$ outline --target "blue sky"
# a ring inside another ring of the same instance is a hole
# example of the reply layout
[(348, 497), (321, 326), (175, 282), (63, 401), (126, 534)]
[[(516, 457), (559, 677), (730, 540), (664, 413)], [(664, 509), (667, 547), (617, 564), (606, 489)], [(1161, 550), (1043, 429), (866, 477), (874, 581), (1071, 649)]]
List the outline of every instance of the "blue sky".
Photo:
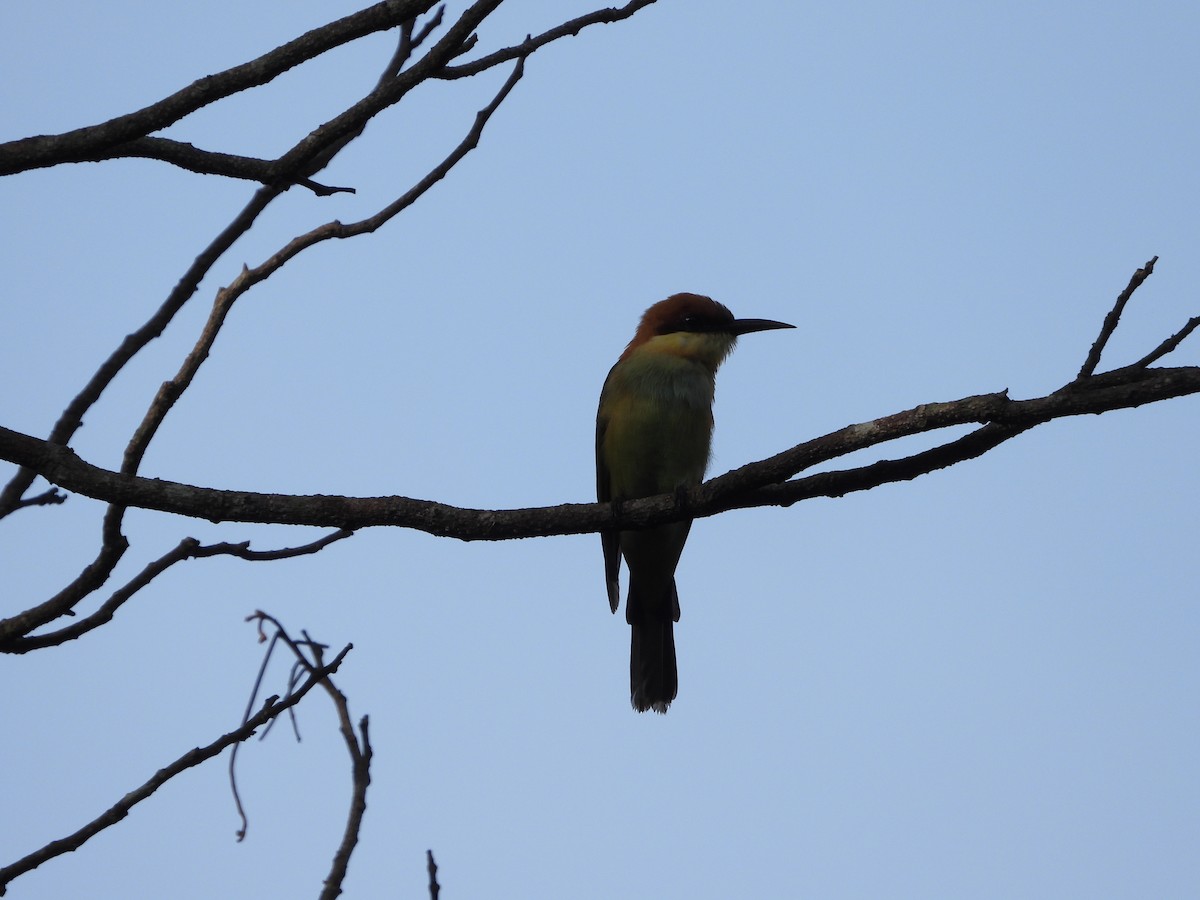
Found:
[[(1194, 583), (1196, 399), (1048, 424), (967, 465), (847, 498), (729, 514), (697, 523), (680, 567), (680, 696), (666, 717), (633, 714), (627, 696), (628, 627), (608, 612), (595, 536), (470, 545), (396, 530), (370, 529), (313, 557), (261, 565), (220, 558), (186, 563), (125, 606), (112, 624), (71, 645), (0, 661), (4, 723), (0, 855), (5, 863), (77, 828), (176, 756), (235, 726), (260, 658), (246, 614), (261, 607), (335, 647), (355, 643), (337, 682), (372, 723), (375, 779), (347, 896), (425, 895), (424, 850), (434, 848), (446, 897), (1191, 897), (1199, 894), (1200, 612)], [(624, 24), (594, 29), (538, 53), (474, 153), (416, 206), (376, 235), (317, 247), (239, 301), (201, 374), (151, 446), (142, 473), (196, 484), (297, 493), (400, 494), (478, 507), (521, 507), (591, 499), (594, 408), (603, 378), (649, 304), (681, 289), (713, 295), (739, 314), (795, 322), (797, 331), (746, 337), (719, 377), (713, 475), (845, 425), (931, 401), (1008, 388), (1015, 398), (1049, 393), (1074, 376), (1117, 292), (1148, 257), (1161, 256), (1104, 358), (1107, 367), (1137, 359), (1199, 310), (1197, 9), (1194, 4), (757, 4), (662, 1)], [(195, 255), (246, 201), (250, 187), (134, 160), (43, 170), (0, 181), (6, 297), (0, 351), (0, 422), (41, 435), (104, 357), (156, 307)], [(188, 772), (90, 844), (13, 883), (11, 896), (315, 896), (344, 823), (349, 771), (329, 707), (315, 695), (300, 708), (301, 745), (280, 729), (240, 757), (251, 832), (241, 845), (222, 762)], [(64, 130), (132, 110), (357, 7), (352, 3), (44, 3), (5, 10), (0, 33), (5, 139)], [(112, 468), (155, 391), (193, 344), (216, 288), (313, 225), (371, 215), (442, 158), (504, 79), (501, 70), (469, 82), (430, 85), (375, 121), (322, 177), (359, 192), (322, 199), (290, 191), (232, 251), (177, 320), (103, 396), (72, 445), (86, 460)], [(378, 35), (175, 125), (167, 134), (213, 150), (276, 155), (366, 91), (392, 50)], [(9, 610), (38, 602), (74, 575), (94, 551), (101, 508), (78, 497), (0, 522), (0, 563)], [(133, 512), (118, 584), (187, 535), (270, 548), (307, 542), (319, 531), (198, 522)], [(590, 6), (512, 0), (481, 31), (481, 49), (510, 44)], [(1169, 361), (1197, 365), (1195, 342)]]

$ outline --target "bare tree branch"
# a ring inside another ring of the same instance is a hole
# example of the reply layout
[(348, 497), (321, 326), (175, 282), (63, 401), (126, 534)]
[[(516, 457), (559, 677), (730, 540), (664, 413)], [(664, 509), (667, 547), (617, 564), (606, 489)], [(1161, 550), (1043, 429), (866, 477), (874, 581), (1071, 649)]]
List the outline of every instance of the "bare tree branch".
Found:
[(1177, 348), (1200, 324), (1200, 315), (1191, 318), (1179, 331), (1165, 340), (1156, 348), (1137, 362), (1133, 364), (1132, 368), (1146, 368)]
[(365, 715), (359, 720), (359, 731), (357, 735), (351, 720), (347, 698), (333, 684), (331, 680), (325, 679), (324, 686), (333, 700), (339, 719), (339, 728), (351, 759), (352, 793), (350, 808), (342, 839), (334, 856), (320, 896), (321, 900), (334, 900), (341, 892), (341, 886), (345, 878), (351, 856), (358, 842), (366, 806), (366, 793), (371, 781), (370, 768), (373, 752), (369, 738), (369, 718)]
[(0, 652), (17, 654), (62, 644), (78, 638), (111, 620), (119, 608), (134, 595), (175, 564), (188, 560), (218, 556), (231, 556), (250, 561), (269, 561), (292, 558), (316, 553), (333, 543), (352, 536), (353, 532), (341, 529), (305, 545), (275, 550), (251, 551), (249, 541), (203, 545), (190, 536), (170, 551), (147, 565), (141, 572), (114, 593), (93, 613), (57, 631), (33, 636), (23, 636), (44, 622), (37, 622), (38, 616), (30, 616), (26, 613), (0, 622)]
[(315, 129), (276, 161), (280, 178), (310, 176), (328, 161), (323, 155), (340, 141), (351, 139), (361, 133), (369, 121), (381, 112), (401, 101), (413, 88), (432, 77), (461, 52), (475, 30), (500, 4), (503, 0), (476, 0), (447, 30), (428, 52), (410, 67), (390, 79), (384, 80), (371, 92), (337, 116)]
[[(772, 458), (740, 468), (687, 493), (687, 508), (680, 508), (673, 494), (622, 503), (617, 512), (608, 504), (567, 504), (551, 507), (502, 510), (470, 509), (400, 496), (354, 497), (323, 495), (286, 495), (214, 489), (119, 474), (89, 465), (68, 449), (0, 427), (0, 458), (30, 467), (56, 485), (100, 500), (210, 520), (357, 528), (392, 525), (463, 540), (497, 540), (594, 532), (614, 528), (641, 528), (681, 519), (706, 517), (728, 509), (760, 506), (765, 495), (754, 494), (762, 485), (778, 483), (814, 465), (905, 436), (955, 425), (985, 422), (1024, 430), (1056, 418), (1130, 408), (1200, 392), (1200, 367), (1137, 369), (1130, 367), (1067, 386), (1045, 397), (1011, 401), (1004, 392), (922, 405), (900, 413), (847, 427), (801, 444)], [(863, 470), (828, 473), (831, 495), (853, 489)], [(796, 500), (776, 497), (775, 505), (786, 505)]]
[(98, 833), (124, 819), (133, 807), (149, 797), (173, 777), (221, 753), (225, 748), (245, 740), (281, 713), (299, 703), (313, 687), (325, 681), (329, 675), (337, 671), (352, 645), (347, 645), (328, 665), (314, 668), (307, 679), (290, 697), (281, 701), (274, 697), (268, 698), (260, 711), (240, 727), (222, 736), (204, 747), (192, 749), (158, 771), (146, 782), (123, 796), (116, 804), (72, 834), (55, 841), (5, 867), (0, 868), (0, 896), (5, 893), (8, 885), (16, 878), (65, 853), (76, 850)]
[(1134, 273), (1125, 289), (1119, 294), (1113, 307), (1103, 321), (1101, 330), (1078, 374), (1078, 379), (1084, 379), (1094, 374), (1104, 349), (1119, 323), (1120, 318), (1128, 301), (1136, 290), (1153, 272), (1158, 257), (1156, 255)]
[(427, 870), (429, 878), (429, 890), (431, 900), (439, 900), (440, 889), (440, 885), (437, 880), (437, 874), (438, 868), (434, 859), (432, 849), (427, 850)]
[[(333, 857), (330, 873), (325, 879), (320, 897), (324, 900), (331, 900), (339, 895), (353, 851), (357, 844), (366, 807), (366, 793), (370, 783), (370, 764), (374, 753), (370, 745), (368, 716), (361, 717), (357, 735), (352, 724), (347, 697), (333, 684), (332, 679), (326, 677), (320, 682), (333, 702), (338, 719), (339, 727), (351, 758), (352, 792), (350, 811), (342, 839)], [(262, 626), (269, 623), (274, 630), (253, 688), (246, 712), (247, 717), (254, 705), (274, 647), (281, 643), (289, 648), (295, 660), (295, 667), (284, 697), (291, 697), (297, 673), (311, 673), (322, 670), (325, 645), (313, 640), (305, 631), (302, 640), (294, 640), (276, 618), (258, 609), (246, 620), (258, 623), (260, 641), (268, 640)], [(244, 840), (248, 824), (237, 786), (235, 767), (238, 744), (232, 748), (229, 769), (231, 787), (242, 824), (237, 840)]]
[(395, 53), (385, 68), (380, 80), (381, 83), (396, 77), (410, 58), (412, 52), (423, 44), (432, 31), (442, 24), (445, 8), (443, 3), (431, 18), (425, 22), (420, 31), (414, 35), (415, 19), (411, 19), (402, 24), (400, 39)]
[[(322, 151), (340, 140), (356, 136), (375, 115), (398, 102), (417, 85), (430, 78), (441, 78), (450, 61), (466, 52), (476, 43), (475, 29), (501, 4), (502, 0), (478, 0), (465, 10), (426, 54), (409, 68), (399, 72), (392, 78), (383, 78), (375, 90), (333, 119), (320, 126), (276, 161), (281, 179), (311, 174), (319, 168)], [(600, 11), (574, 20), (535, 39), (528, 50), (521, 46), (502, 51), (503, 57), (492, 59), (472, 72), (463, 72), (452, 77), (461, 77), (481, 71), (507, 60), (523, 58), (547, 43), (577, 32), (590, 24), (619, 21), (628, 18), (655, 0), (637, 0), (620, 9)]]
[[(353, 787), (351, 807), (344, 833), (331, 865), (331, 870), (324, 883), (320, 897), (324, 900), (331, 900), (339, 895), (348, 867), (350, 857), (358, 842), (363, 817), (366, 810), (366, 791), (370, 783), (370, 763), (373, 757), (373, 751), (369, 738), (369, 718), (365, 714), (359, 721), (359, 736), (355, 735), (353, 728), (347, 724), (341, 730), (352, 758), (352, 779)], [(346, 711), (345, 705), (339, 705), (339, 715)]]
[(31, 631), (65, 615), (71, 615), (73, 607), (91, 593), (102, 587), (128, 548), (128, 542), (122, 538), (114, 544), (104, 540), (94, 560), (85, 566), (79, 575), (68, 585), (46, 601), (0, 621), (0, 647), (10, 638), (26, 635)]
[(614, 23), (628, 18), (640, 10), (653, 4), (656, 0), (634, 0), (622, 7), (602, 9), (576, 18), (533, 37), (528, 37), (520, 44), (494, 52), (471, 62), (445, 68), (434, 77), (446, 79), (454, 79), (473, 76), (512, 59), (527, 57), (543, 46), (569, 36), (575, 36), (589, 25)]
[[(101, 500), (206, 519), (331, 526), (349, 529), (378, 525), (394, 525), (465, 540), (499, 540), (642, 527), (744, 507), (789, 504), (814, 495), (836, 496), (893, 480), (904, 480), (975, 456), (1036, 425), (1065, 416), (1102, 413), (1200, 392), (1200, 367), (1147, 368), (1146, 360), (1157, 360), (1196, 328), (1191, 321), (1135, 365), (1078, 379), (1044, 397), (1014, 402), (1003, 392), (929, 404), (869, 422), (857, 424), (804, 443), (775, 456), (730, 472), (682, 495), (666, 495), (618, 504), (574, 504), (526, 510), (479, 510), (402, 497), (363, 498), (278, 495), (210, 489), (107, 471), (87, 464), (68, 449), (0, 427), (0, 457), (37, 472), (51, 482)], [(868, 466), (787, 481), (812, 466), (901, 437), (972, 422), (986, 425), (975, 433), (903, 460), (886, 460)], [(1127, 300), (1147, 276), (1152, 264), (1139, 271), (1117, 301), (1090, 356), (1101, 352)], [(520, 76), (517, 68), (506, 89)], [(491, 106), (503, 99), (504, 89)]]
[[(467, 78), (507, 61), (524, 58), (550, 42), (576, 34), (589, 25), (624, 20), (655, 0), (637, 0), (619, 9), (598, 10), (468, 64), (447, 68), (446, 64), (470, 50), (476, 41), (473, 31), (502, 1), (486, 0), (471, 6), (429, 56), (415, 77), (402, 77), (402, 68), (411, 55), (443, 20), (444, 5), (414, 34), (416, 18), (435, 5), (427, 0), (387, 0), (374, 6), (314, 30), (257, 59), (200, 80), (151, 106), (100, 124), (56, 135), (44, 135), (0, 144), (0, 176), (70, 162), (95, 162), (119, 158), (153, 158), (199, 174), (212, 174), (285, 187), (299, 183), (321, 196), (354, 189), (317, 184), (303, 170), (318, 171), (350, 140), (360, 134), (370, 118), (399, 101), (413, 86), (429, 78)], [(349, 110), (319, 128), (281, 158), (274, 160), (200, 149), (189, 143), (149, 136), (203, 107), (243, 90), (265, 84), (291, 68), (343, 44), (397, 25), (401, 28), (400, 42), (374, 91)]]
[(59, 505), (66, 502), (67, 495), (61, 493), (55, 488), (50, 488), (42, 493), (31, 497), (24, 498), (19, 500), (16, 508), (24, 508), (36, 506)]
[(292, 68), (337, 47), (368, 35), (394, 27), (425, 12), (434, 5), (433, 0), (385, 0), (368, 8), (310, 31), (254, 60), (199, 80), (166, 98), (140, 110), (103, 123), (56, 135), (44, 135), (0, 144), (0, 176), (67, 162), (78, 162), (110, 155), (115, 146), (162, 129), (205, 106), (247, 89), (265, 84)]
[[(270, 160), (200, 149), (189, 143), (165, 138), (148, 136), (130, 140), (107, 152), (95, 155), (89, 161), (101, 161), (122, 158), (141, 158), (162, 161), (194, 173), (215, 175), (270, 184), (279, 180), (276, 162)], [(294, 178), (291, 183), (308, 188), (318, 196), (327, 196), (337, 193), (356, 193), (355, 189), (348, 187), (331, 187), (320, 184), (309, 178)]]
[(797, 502), (818, 497), (839, 497), (885, 484), (906, 481), (951, 465), (975, 458), (1035, 426), (1035, 424), (1007, 425), (991, 423), (984, 426), (958, 439), (902, 459), (887, 459), (850, 470), (839, 470), (821, 473), (779, 484), (764, 485), (747, 494), (738, 494), (716, 479), (707, 486), (713, 493), (710, 500), (718, 510), (723, 509), (777, 506), (787, 507)]

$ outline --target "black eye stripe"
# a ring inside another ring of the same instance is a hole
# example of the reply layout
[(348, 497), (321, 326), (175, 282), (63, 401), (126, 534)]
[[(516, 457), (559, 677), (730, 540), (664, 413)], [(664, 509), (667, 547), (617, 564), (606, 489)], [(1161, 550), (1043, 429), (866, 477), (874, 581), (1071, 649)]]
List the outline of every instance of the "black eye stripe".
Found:
[(662, 335), (681, 332), (704, 333), (720, 332), (728, 328), (728, 322), (718, 318), (689, 313), (663, 325), (658, 333)]

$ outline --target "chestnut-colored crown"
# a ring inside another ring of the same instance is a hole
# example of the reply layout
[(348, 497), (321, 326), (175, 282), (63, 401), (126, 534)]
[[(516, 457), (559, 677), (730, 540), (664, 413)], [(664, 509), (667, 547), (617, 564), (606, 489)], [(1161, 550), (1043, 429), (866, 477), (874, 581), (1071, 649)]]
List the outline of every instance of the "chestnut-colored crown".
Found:
[(634, 337), (622, 356), (628, 356), (633, 350), (657, 336), (683, 331), (702, 332), (732, 332), (735, 320), (732, 312), (722, 304), (708, 297), (691, 293), (678, 293), (652, 305), (644, 313)]

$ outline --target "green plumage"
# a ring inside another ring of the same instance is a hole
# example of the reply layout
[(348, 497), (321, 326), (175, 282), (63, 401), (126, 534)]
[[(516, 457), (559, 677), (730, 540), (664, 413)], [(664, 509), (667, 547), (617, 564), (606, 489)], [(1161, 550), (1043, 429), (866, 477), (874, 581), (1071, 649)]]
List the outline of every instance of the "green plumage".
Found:
[[(768, 319), (735, 319), (727, 308), (709, 298), (693, 294), (676, 294), (647, 309), (634, 337), (606, 379), (600, 398), (596, 434), (597, 497), (601, 501), (622, 501), (668, 493), (701, 483), (709, 460), (713, 427), (712, 408), (716, 370), (732, 349), (739, 334), (792, 326)], [(630, 664), (631, 702), (636, 710), (664, 713), (677, 694), (678, 679), (673, 627), (680, 614), (674, 575), (691, 526), (691, 520), (640, 530), (602, 533), (607, 594), (614, 614), (620, 601), (619, 568), (623, 557), (630, 573), (625, 615), (632, 631)]]

